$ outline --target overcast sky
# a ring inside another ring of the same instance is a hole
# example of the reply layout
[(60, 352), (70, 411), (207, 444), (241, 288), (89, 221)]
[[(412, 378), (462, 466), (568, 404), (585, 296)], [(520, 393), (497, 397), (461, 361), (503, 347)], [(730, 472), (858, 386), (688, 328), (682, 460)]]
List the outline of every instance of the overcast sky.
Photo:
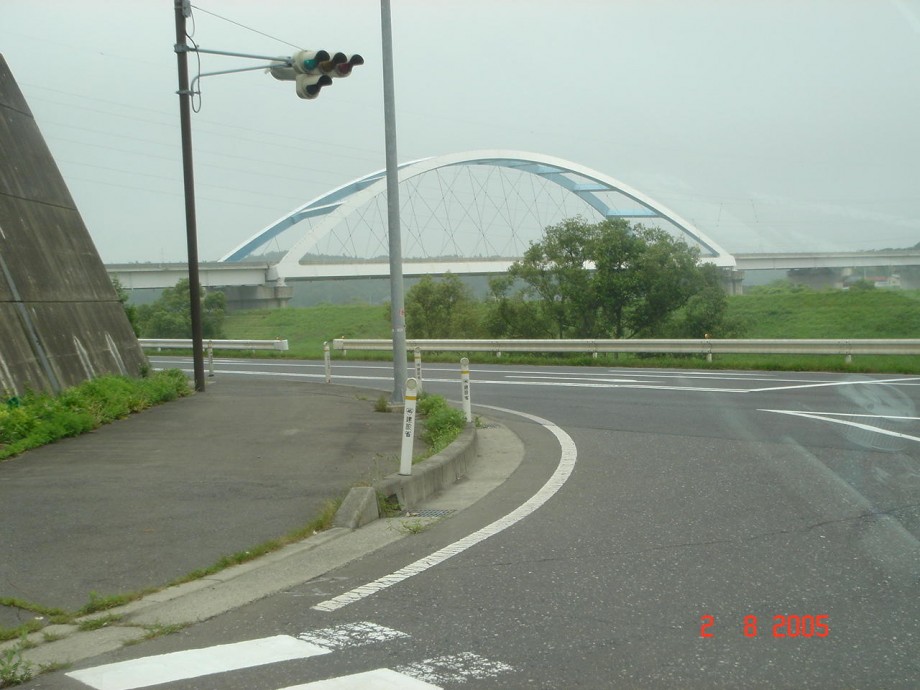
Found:
[[(499, 148), (550, 154), (594, 169), (632, 186), (687, 218), (730, 251), (854, 250), (914, 246), (920, 238), (920, 0), (392, 0), (399, 161), (462, 151)], [(0, 0), (0, 49), (24, 93), (105, 262), (183, 261), (186, 257), (173, 0)], [(367, 63), (310, 102), (296, 98), (292, 83), (276, 81), (260, 71), (204, 79), (201, 112), (193, 116), (200, 258), (212, 261), (312, 197), (385, 166), (379, 0), (260, 0), (195, 0), (194, 39), (202, 48), (284, 56), (299, 47), (361, 53)], [(203, 72), (259, 64), (239, 59), (202, 55)]]

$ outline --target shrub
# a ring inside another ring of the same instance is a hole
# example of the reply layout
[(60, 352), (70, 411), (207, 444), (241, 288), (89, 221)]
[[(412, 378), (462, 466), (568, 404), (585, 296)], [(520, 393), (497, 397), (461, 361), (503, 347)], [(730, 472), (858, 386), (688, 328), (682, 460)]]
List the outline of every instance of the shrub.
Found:
[(427, 444), (432, 455), (438, 453), (449, 445), (460, 433), (466, 425), (466, 417), (461, 411), (449, 406), (443, 397), (435, 395), (423, 395), (420, 399), (417, 406), (420, 415), (424, 416), (424, 428), (421, 434), (421, 439)]

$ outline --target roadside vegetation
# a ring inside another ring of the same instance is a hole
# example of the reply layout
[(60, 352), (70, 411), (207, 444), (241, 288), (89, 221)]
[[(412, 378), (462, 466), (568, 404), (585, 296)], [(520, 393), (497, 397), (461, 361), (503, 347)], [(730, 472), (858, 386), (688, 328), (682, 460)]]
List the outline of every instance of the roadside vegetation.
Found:
[(155, 372), (146, 378), (134, 379), (118, 376), (100, 377), (66, 390), (58, 396), (42, 393), (28, 392), (22, 396), (5, 399), (0, 407), (0, 460), (10, 458), (23, 452), (67, 437), (76, 436), (155, 405), (190, 394), (190, 389), (186, 375), (177, 370)]

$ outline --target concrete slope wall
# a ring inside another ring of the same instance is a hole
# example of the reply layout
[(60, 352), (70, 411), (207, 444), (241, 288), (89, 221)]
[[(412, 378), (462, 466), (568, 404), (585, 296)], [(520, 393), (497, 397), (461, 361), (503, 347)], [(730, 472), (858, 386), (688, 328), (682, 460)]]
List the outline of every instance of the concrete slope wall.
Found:
[(85, 225), (22, 94), (2, 55), (0, 55), (0, 400), (31, 390), (55, 392), (96, 376), (111, 373), (137, 376), (147, 362)]

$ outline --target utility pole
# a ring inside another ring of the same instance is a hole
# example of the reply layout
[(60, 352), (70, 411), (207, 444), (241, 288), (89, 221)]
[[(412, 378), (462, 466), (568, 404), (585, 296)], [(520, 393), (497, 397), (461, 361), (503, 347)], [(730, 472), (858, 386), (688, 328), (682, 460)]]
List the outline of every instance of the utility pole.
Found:
[(179, 88), (182, 149), (188, 256), (188, 266), (192, 336), (194, 382), (195, 390), (202, 393), (205, 389), (205, 381), (198, 256), (193, 164), (191, 138), (191, 91), (189, 87), (186, 33), (186, 19), (191, 13), (190, 0), (175, 0), (176, 39), (175, 50), (177, 55)]
[[(215, 50), (206, 50), (195, 45), (190, 49), (187, 42), (186, 19), (191, 16), (191, 0), (174, 0), (176, 31), (175, 51), (177, 55), (184, 185), (188, 254), (188, 265), (195, 390), (201, 392), (205, 390), (204, 362), (200, 286), (191, 135), (191, 100), (196, 91), (195, 86), (202, 77), (228, 74), (264, 69), (277, 79), (295, 81), (295, 93), (302, 99), (315, 100), (323, 87), (331, 85), (335, 79), (349, 76), (355, 66), (365, 64), (360, 54), (330, 53), (324, 50), (300, 50), (290, 57), (276, 57)], [(188, 54), (190, 50), (201, 53), (261, 60), (269, 60), (268, 64), (198, 74), (190, 86), (188, 74)], [(403, 328), (403, 375), (401, 381), (405, 381), (405, 349)], [(401, 313), (403, 299), (400, 291), (399, 302)], [(400, 254), (400, 286), (401, 290), (401, 258)], [(398, 214), (396, 225), (398, 232)]]
[(391, 320), (393, 347), (394, 385), (391, 402), (398, 404), (404, 402), (407, 373), (407, 354), (405, 324), (405, 314), (398, 184), (398, 162), (397, 158), (391, 17), (389, 0), (381, 0), (382, 51), (384, 102), (386, 166), (391, 304)]

